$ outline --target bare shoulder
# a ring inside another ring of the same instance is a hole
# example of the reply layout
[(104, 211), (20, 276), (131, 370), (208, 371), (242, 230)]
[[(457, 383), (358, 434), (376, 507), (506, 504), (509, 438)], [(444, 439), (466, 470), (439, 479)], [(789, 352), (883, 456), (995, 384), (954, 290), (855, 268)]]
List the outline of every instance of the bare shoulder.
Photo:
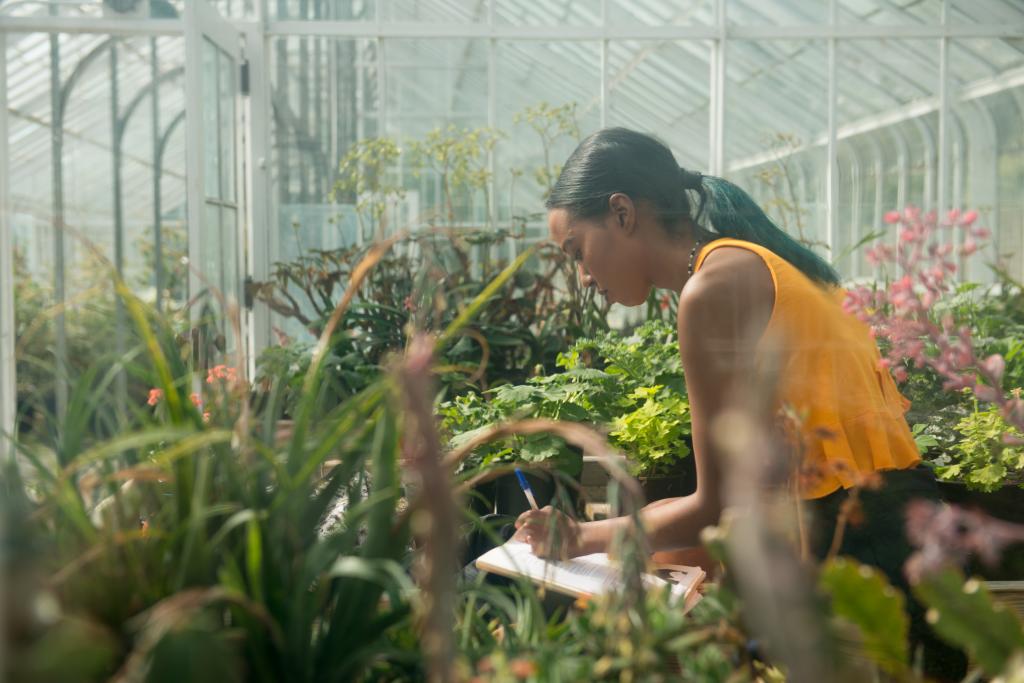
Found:
[(771, 316), (775, 298), (775, 287), (771, 272), (759, 255), (746, 249), (723, 246), (711, 252), (706, 258), (702, 267), (688, 282), (681, 293), (678, 310), (678, 322), (681, 341), (698, 335), (705, 338), (710, 334), (721, 337), (758, 339)]

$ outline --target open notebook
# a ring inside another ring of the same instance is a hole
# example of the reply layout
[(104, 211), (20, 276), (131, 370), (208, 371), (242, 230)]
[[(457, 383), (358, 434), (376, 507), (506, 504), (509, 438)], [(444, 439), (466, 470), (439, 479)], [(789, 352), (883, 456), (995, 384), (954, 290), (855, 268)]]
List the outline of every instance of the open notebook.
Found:
[[(617, 564), (604, 553), (586, 555), (563, 561), (545, 560), (534, 555), (529, 544), (512, 540), (485, 553), (475, 561), (477, 569), (509, 577), (524, 576), (547, 588), (579, 598), (588, 598), (614, 590), (621, 584), (621, 574)], [(705, 573), (701, 568), (676, 565), (662, 565), (656, 568), (656, 573), (647, 573), (642, 576), (647, 587), (668, 586), (672, 594), (685, 599), (688, 607), (692, 605), (691, 596), (696, 597), (696, 589), (704, 579)]]

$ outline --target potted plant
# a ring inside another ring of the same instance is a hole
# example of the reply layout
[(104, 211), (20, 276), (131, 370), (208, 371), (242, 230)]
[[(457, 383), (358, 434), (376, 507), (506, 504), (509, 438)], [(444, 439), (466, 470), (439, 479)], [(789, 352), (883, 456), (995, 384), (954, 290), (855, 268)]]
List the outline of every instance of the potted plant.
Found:
[(651, 501), (688, 495), (696, 491), (696, 471), (693, 464), (689, 404), (684, 396), (662, 384), (648, 387), (639, 387), (627, 396), (633, 402), (632, 409), (614, 418), (609, 436), (613, 443), (627, 454), (627, 461), (631, 474), (639, 479), (646, 499)]

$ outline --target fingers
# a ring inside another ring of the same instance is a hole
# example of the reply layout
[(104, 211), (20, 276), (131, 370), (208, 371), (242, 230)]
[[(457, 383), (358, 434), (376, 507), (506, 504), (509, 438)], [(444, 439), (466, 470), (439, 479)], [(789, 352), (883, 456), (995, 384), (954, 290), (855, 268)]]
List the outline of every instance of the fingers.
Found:
[(547, 523), (555, 512), (551, 505), (549, 505), (539, 510), (529, 510), (521, 514), (516, 521), (514, 526), (518, 529), (528, 525), (534, 525)]

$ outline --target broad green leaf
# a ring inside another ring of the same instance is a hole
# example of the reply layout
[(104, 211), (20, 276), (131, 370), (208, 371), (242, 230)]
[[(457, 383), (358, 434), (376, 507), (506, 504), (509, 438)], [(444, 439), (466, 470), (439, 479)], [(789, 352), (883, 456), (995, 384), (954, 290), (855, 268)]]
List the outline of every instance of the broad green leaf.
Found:
[(953, 568), (925, 577), (914, 588), (914, 592), (929, 609), (928, 619), (937, 633), (947, 641), (964, 649), (984, 670), (987, 675), (996, 676), (1006, 668), (1012, 655), (1024, 650), (1024, 630), (1020, 619), (1012, 610), (994, 600), (982, 581), (973, 578), (965, 582), (962, 574)]
[(902, 593), (892, 587), (884, 576), (876, 569), (845, 558), (840, 558), (824, 564), (819, 580), (820, 586), (832, 597), (832, 610), (835, 615), (857, 626), (863, 635), (865, 652), (885, 670), (891, 673), (898, 674), (906, 670), (908, 659), (908, 639), (909, 621), (905, 611), (905, 599)]

